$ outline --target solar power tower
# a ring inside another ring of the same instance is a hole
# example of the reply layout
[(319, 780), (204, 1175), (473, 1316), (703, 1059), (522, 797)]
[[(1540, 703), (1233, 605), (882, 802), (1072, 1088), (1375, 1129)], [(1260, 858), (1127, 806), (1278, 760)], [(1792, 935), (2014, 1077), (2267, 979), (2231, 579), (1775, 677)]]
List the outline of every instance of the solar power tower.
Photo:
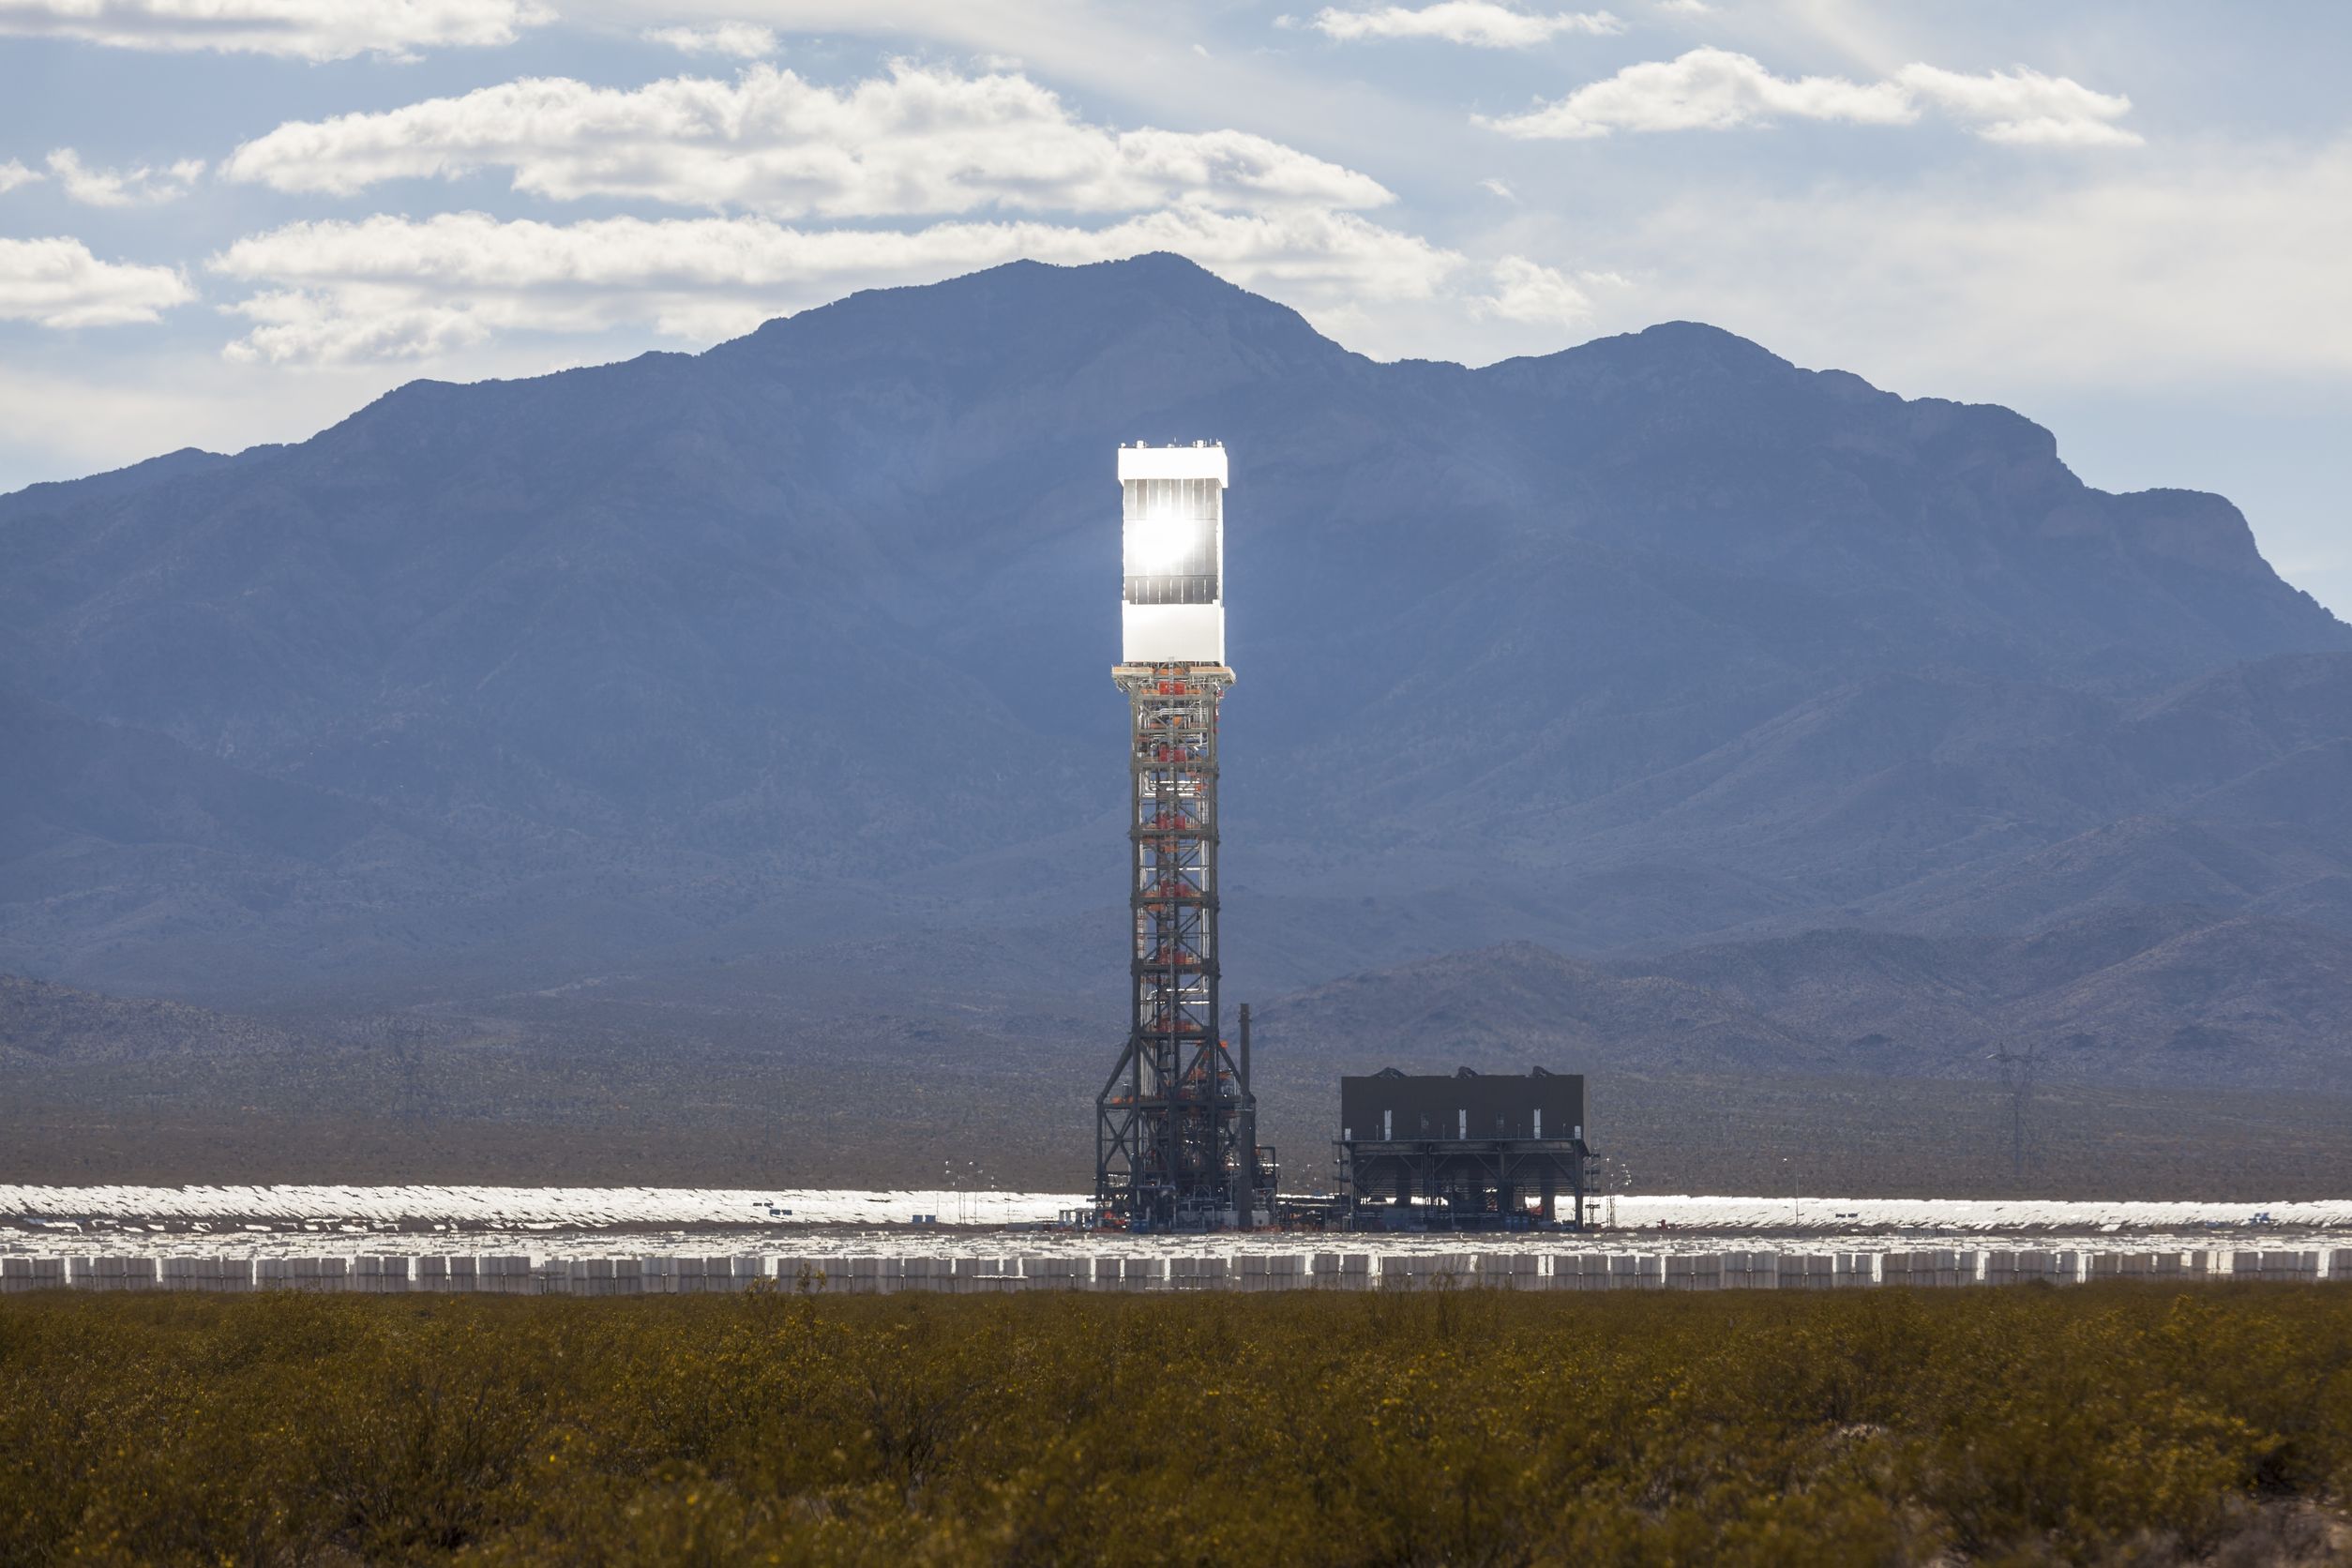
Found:
[(1260, 1163), (1250, 1087), (1246, 1008), (1238, 1058), (1220, 1035), (1218, 724), (1220, 701), (1236, 678), (1225, 660), (1222, 526), (1229, 469), (1222, 445), (1196, 442), (1189, 445), (1123, 445), (1117, 459), (1123, 500), (1122, 657), (1113, 677), (1129, 699), (1131, 1005), (1129, 1037), (1098, 1099), (1096, 1198), (1106, 1214), (1130, 1226), (1202, 1229), (1259, 1223), (1271, 1204), (1271, 1150)]

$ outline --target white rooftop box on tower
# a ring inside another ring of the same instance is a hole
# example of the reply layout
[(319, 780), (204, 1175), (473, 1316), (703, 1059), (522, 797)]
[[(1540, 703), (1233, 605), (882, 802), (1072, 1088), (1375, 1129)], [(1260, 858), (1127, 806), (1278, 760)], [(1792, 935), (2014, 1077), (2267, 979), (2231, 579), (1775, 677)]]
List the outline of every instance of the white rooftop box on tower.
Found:
[(1225, 663), (1224, 611), (1222, 597), (1222, 501), (1228, 483), (1227, 455), (1221, 445), (1197, 442), (1189, 445), (1152, 446), (1141, 443), (1119, 448), (1118, 472), (1123, 492), (1123, 663)]

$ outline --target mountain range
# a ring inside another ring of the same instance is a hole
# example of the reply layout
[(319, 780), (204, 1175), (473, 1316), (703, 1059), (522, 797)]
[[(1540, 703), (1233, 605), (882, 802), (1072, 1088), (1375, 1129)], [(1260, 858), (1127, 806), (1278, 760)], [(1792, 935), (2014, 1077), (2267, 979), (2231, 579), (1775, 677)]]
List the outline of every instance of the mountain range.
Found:
[(1122, 951), (1115, 445), (1221, 439), (1229, 450), (1226, 870), (1229, 996), (1265, 996), (1268, 1039), (1298, 1030), (1300, 1061), (1430, 1055), (1484, 1040), (1550, 1056), (1943, 1075), (2007, 1038), (2156, 1082), (2352, 1083), (2342, 1006), (2352, 964), (2352, 629), (2274, 573), (2229, 502), (2194, 491), (2100, 492), (2066, 469), (2052, 434), (2005, 408), (1901, 397), (1689, 322), (1487, 367), (1371, 362), (1178, 257), (1079, 267), (1015, 264), (934, 286), (858, 294), (713, 348), (500, 384), (409, 384), (307, 442), (221, 456), (192, 452), (0, 498), (0, 970), (89, 989), (222, 1006), (533, 1015), (626, 1002), (656, 1052), (714, 1016), (838, 1030), (880, 1013), (933, 1019), (946, 1054), (972, 1016), (1057, 1041), (1039, 1060), (1080, 1060), (1117, 1033)]

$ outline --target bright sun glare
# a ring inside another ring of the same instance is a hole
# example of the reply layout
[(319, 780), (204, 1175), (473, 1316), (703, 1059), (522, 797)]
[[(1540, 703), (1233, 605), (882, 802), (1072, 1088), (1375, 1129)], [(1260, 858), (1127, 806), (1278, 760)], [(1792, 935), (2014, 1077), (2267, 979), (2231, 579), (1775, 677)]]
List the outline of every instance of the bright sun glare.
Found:
[(1169, 573), (1183, 565), (1199, 542), (1199, 523), (1181, 517), (1162, 515), (1144, 519), (1130, 526), (1124, 542), (1128, 571), (1138, 576)]

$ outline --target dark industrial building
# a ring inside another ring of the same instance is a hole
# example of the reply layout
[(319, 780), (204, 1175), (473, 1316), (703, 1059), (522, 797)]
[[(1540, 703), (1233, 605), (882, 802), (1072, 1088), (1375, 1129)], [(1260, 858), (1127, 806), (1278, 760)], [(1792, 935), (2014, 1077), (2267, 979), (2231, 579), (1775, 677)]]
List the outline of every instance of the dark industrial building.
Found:
[(1343, 1077), (1338, 1159), (1341, 1208), (1351, 1229), (1512, 1229), (1542, 1220), (1582, 1226), (1592, 1184), (1591, 1152), (1585, 1140), (1585, 1080), (1581, 1075), (1556, 1074), (1538, 1067), (1527, 1075), (1480, 1075), (1465, 1067), (1452, 1076), (1410, 1076), (1392, 1068), (1368, 1077)]

